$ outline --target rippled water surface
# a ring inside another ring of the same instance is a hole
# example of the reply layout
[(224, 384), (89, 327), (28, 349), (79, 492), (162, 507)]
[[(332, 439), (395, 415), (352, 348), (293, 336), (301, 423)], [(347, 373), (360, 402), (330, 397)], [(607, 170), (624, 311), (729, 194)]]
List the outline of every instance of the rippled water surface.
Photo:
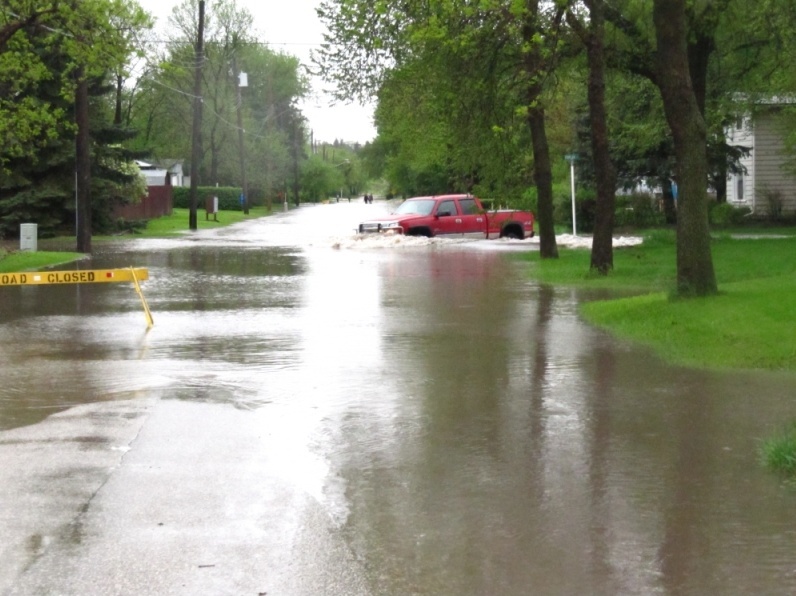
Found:
[(0, 288), (0, 432), (41, 424), (51, 415), (79, 404), (158, 397), (236, 409), (279, 421), (274, 443), (295, 484), (320, 503), (364, 572), (369, 594), (796, 594), (796, 491), (759, 467), (758, 443), (796, 413), (793, 375), (698, 371), (668, 366), (646, 351), (584, 325), (577, 315), (578, 292), (535, 285), (511, 253), (535, 249), (531, 242), (475, 242), (356, 237), (352, 232), (360, 217), (383, 206), (343, 203), (308, 207), (226, 228), (170, 240), (139, 240), (102, 246), (83, 268), (148, 267), (150, 279), (142, 285), (156, 324), (148, 333), (138, 296), (128, 284)]

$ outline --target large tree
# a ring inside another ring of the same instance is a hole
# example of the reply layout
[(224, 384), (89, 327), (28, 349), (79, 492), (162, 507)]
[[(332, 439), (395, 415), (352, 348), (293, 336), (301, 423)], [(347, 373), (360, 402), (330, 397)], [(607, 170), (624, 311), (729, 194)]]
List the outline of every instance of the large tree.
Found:
[(696, 87), (692, 80), (687, 41), (686, 0), (655, 0), (653, 10), (657, 44), (656, 72), (667, 120), (672, 133), (677, 161), (678, 182), (680, 190), (678, 210), (677, 259), (677, 291), (680, 296), (703, 296), (717, 293), (717, 285), (711, 254), (707, 196), (707, 135), (705, 121), (699, 105), (701, 80), (698, 76)]
[(75, 175), (78, 171), (78, 203), (77, 224), (78, 250), (89, 253), (91, 249), (91, 162), (97, 142), (91, 135), (89, 126), (91, 82), (103, 79), (109, 72), (121, 70), (133, 49), (131, 32), (147, 25), (149, 21), (138, 5), (127, 0), (105, 0), (65, 1), (54, 3), (46, 10), (37, 12), (37, 4), (27, 0), (11, 0), (10, 11), (1, 13), (5, 18), (9, 13), (25, 25), (17, 28), (6, 40), (0, 55), (0, 126), (7, 141), (0, 149), (0, 217), (6, 230), (21, 218), (40, 223), (45, 233), (67, 220), (66, 215), (73, 206)]
[(567, 11), (567, 20), (577, 33), (586, 49), (589, 73), (588, 78), (588, 98), (591, 129), (591, 141), (597, 191), (595, 220), (590, 263), (590, 268), (604, 275), (613, 269), (613, 232), (616, 184), (616, 175), (610, 152), (608, 124), (605, 101), (605, 72), (606, 68), (604, 50), (605, 24), (603, 0), (585, 0), (588, 10), (588, 23), (583, 23), (571, 8)]
[[(728, 147), (724, 139), (724, 128), (749, 107), (738, 101), (742, 96), (752, 101), (760, 95), (779, 95), (793, 86), (788, 84), (792, 51), (796, 16), (791, 3), (772, 0), (757, 2), (746, 0), (714, 0), (710, 2), (655, 2), (652, 11), (636, 0), (615, 0), (606, 4), (606, 18), (614, 26), (609, 54), (611, 65), (625, 73), (635, 73), (646, 77), (659, 88), (676, 155), (676, 175), (681, 193), (677, 208), (678, 248), (677, 286), (679, 295), (709, 295), (718, 291), (710, 251), (707, 221), (707, 186), (712, 183), (721, 201), (727, 172), (735, 168), (742, 149)], [(658, 144), (665, 149), (665, 141)]]

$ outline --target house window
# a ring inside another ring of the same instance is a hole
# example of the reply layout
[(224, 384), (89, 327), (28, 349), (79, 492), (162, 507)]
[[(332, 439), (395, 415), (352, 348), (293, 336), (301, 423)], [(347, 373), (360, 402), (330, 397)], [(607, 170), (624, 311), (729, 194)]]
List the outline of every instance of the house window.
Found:
[(738, 174), (736, 180), (736, 201), (744, 201), (744, 178), (742, 174)]

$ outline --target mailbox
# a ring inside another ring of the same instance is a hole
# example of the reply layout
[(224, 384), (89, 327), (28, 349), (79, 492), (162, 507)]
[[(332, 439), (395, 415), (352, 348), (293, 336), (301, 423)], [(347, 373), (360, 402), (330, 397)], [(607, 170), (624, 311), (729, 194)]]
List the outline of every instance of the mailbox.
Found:
[(218, 199), (217, 195), (212, 197), (207, 197), (205, 201), (206, 219), (209, 220), (209, 217), (212, 213), (213, 217), (213, 221), (217, 221), (218, 205)]

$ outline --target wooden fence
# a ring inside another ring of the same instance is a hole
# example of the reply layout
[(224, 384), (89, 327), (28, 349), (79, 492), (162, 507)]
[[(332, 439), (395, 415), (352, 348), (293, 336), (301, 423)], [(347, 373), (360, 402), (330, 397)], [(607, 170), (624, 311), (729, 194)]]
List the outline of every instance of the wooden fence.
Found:
[(152, 219), (166, 215), (171, 215), (173, 208), (173, 188), (170, 184), (165, 186), (149, 186), (147, 195), (137, 204), (120, 205), (115, 208), (113, 214), (115, 219), (123, 219), (129, 221), (145, 219)]

